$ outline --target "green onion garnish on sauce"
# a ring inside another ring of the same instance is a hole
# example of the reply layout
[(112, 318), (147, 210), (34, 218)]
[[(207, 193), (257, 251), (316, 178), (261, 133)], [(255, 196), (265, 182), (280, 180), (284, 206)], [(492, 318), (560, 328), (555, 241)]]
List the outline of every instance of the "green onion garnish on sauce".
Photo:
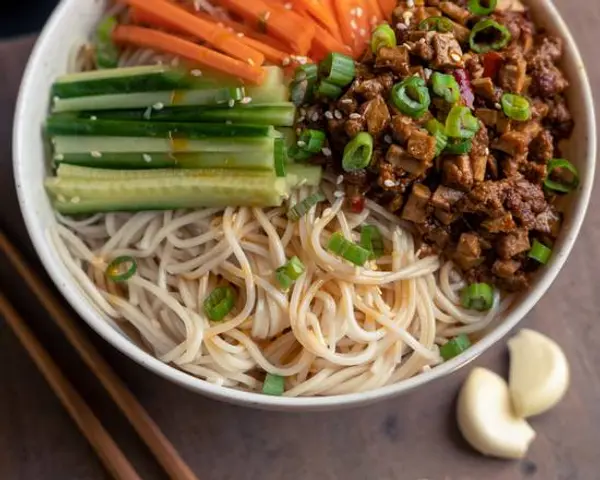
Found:
[[(477, 53), (485, 53), (492, 51), (500, 50), (506, 46), (511, 40), (511, 35), (508, 29), (504, 26), (493, 20), (486, 18), (487, 19), (480, 20), (473, 28), (469, 37), (470, 48)], [(482, 38), (485, 40), (480, 40)]]
[(389, 24), (380, 24), (373, 32), (371, 38), (370, 46), (373, 53), (377, 53), (378, 50), (383, 47), (394, 47), (396, 44), (396, 37), (394, 31)]
[(233, 309), (235, 301), (235, 293), (232, 287), (228, 286), (222, 286), (214, 289), (204, 301), (204, 310), (209, 319), (213, 321), (221, 321)]
[(130, 256), (118, 256), (107, 266), (106, 273), (107, 277), (114, 282), (124, 282), (133, 276), (137, 270), (137, 264), (134, 258)]
[(551, 256), (552, 250), (537, 240), (534, 240), (532, 246), (532, 247), (528, 253), (528, 257), (533, 259), (542, 264), (546, 264)]
[[(576, 167), (566, 159), (552, 159), (548, 162), (547, 169), (547, 175), (543, 185), (549, 190), (561, 193), (567, 193), (575, 189), (579, 184), (579, 180), (578, 171)], [(558, 168), (567, 170), (570, 174), (572, 178), (570, 181), (562, 181), (552, 180), (550, 177), (553, 171)]]
[(294, 256), (282, 266), (276, 269), (275, 276), (280, 286), (284, 290), (288, 290), (292, 285), (304, 272), (306, 268), (300, 259), (296, 256)]
[(466, 350), (472, 345), (467, 335), (461, 334), (456, 336), (440, 347), (440, 354), (445, 361), (447, 361), (457, 356)]
[(472, 139), (453, 139), (447, 143), (445, 148), (444, 153), (456, 155), (460, 155), (471, 152), (472, 146)]
[(502, 109), (506, 116), (514, 120), (521, 121), (526, 121), (530, 119), (531, 115), (531, 109), (529, 101), (524, 97), (520, 95), (506, 93), (502, 95), (501, 100)]
[(342, 93), (342, 89), (338, 86), (326, 80), (320, 80), (317, 84), (315, 90), (316, 95), (320, 97), (334, 100), (338, 98)]
[(371, 255), (371, 251), (368, 250), (345, 238), (341, 232), (335, 232), (330, 238), (327, 246), (327, 250), (357, 266), (363, 266)]
[(432, 118), (433, 119), (428, 120), (425, 127), (430, 134), (435, 137), (436, 143), (436, 156), (440, 154), (446, 147), (448, 142), (448, 137), (445, 131), (444, 125), (436, 119)]
[(401, 82), (394, 85), (391, 94), (391, 102), (403, 113), (414, 118), (419, 118), (428, 111), (431, 101), (428, 88), (425, 82), (421, 77), (414, 76), (406, 79)]
[(474, 117), (468, 107), (459, 105), (455, 105), (451, 110), (446, 119), (445, 132), (450, 137), (464, 139), (468, 139), (473, 137), (480, 127), (479, 123), (476, 117)]
[(306, 65), (301, 65), (296, 68), (294, 77), (290, 85), (290, 99), (297, 107), (312, 100), (313, 94), (318, 77), (318, 67), (314, 64), (304, 64)]
[(447, 33), (453, 31), (454, 27), (453, 22), (449, 19), (445, 17), (437, 16), (433, 16), (425, 19), (420, 22), (418, 26), (418, 30), (432, 31), (436, 31), (442, 33)]
[(469, 0), (468, 5), (468, 10), (475, 15), (479, 16), (483, 16), (491, 14), (495, 9), (497, 5), (497, 0)]
[(371, 252), (370, 258), (374, 259), (378, 258), (382, 256), (384, 252), (384, 246), (383, 237), (379, 228), (373, 225), (365, 225), (361, 227), (360, 238), (360, 245), (367, 250)]
[(342, 169), (348, 172), (365, 168), (370, 164), (373, 151), (373, 138), (368, 132), (360, 132), (351, 140), (345, 145), (342, 161)]
[(488, 310), (493, 306), (494, 296), (493, 288), (488, 283), (473, 283), (463, 288), (461, 295), (461, 305), (468, 309), (483, 311)]
[(325, 81), (339, 87), (343, 87), (349, 84), (354, 79), (355, 73), (355, 66), (354, 61), (351, 57), (338, 53), (333, 52), (328, 54), (326, 58), (319, 64), (319, 70)]
[(454, 104), (460, 99), (460, 88), (456, 80), (453, 75), (438, 73), (440, 72), (434, 72), (431, 78), (433, 92), (444, 99), (447, 103)]
[(320, 192), (312, 194), (293, 206), (288, 212), (287, 215), (288, 219), (293, 222), (297, 221), (309, 211), (313, 206), (322, 201), (325, 200), (325, 196)]
[(265, 379), (263, 386), (262, 392), (267, 395), (280, 396), (284, 393), (285, 389), (285, 380), (283, 376), (267, 373)]

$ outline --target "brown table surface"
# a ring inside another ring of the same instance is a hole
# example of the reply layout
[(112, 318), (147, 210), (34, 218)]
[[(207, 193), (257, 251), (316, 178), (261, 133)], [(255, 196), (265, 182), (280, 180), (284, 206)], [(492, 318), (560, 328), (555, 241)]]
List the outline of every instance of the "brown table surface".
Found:
[[(466, 370), (409, 395), (363, 408), (318, 414), (284, 414), (245, 409), (212, 401), (173, 385), (136, 365), (88, 330), (98, 346), (201, 479), (217, 480), (234, 479), (261, 480), (290, 479), (399, 480), (508, 480), (519, 479), (562, 480), (600, 480), (600, 297), (595, 282), (600, 280), (600, 189), (596, 189), (585, 225), (571, 257), (554, 285), (522, 325), (548, 333), (563, 346), (572, 366), (572, 385), (565, 399), (553, 412), (531, 420), (538, 436), (524, 461), (496, 461), (474, 454), (458, 435), (453, 413), (455, 396)], [(108, 477), (98, 460), (5, 323), (0, 318), (0, 479), (102, 479)], [(40, 308), (0, 258), (0, 288), (6, 292), (99, 416), (145, 480), (165, 477), (127, 423)], [(0, 45), (0, 227), (22, 246), (31, 261), (37, 261), (27, 239), (15, 199), (9, 153), (12, 112), (18, 81), (33, 40), (27, 38)], [(556, 0), (583, 53), (593, 86), (600, 87), (600, 63), (597, 59), (600, 46), (600, 1)], [(505, 372), (507, 356), (504, 342), (483, 355), (476, 363)]]

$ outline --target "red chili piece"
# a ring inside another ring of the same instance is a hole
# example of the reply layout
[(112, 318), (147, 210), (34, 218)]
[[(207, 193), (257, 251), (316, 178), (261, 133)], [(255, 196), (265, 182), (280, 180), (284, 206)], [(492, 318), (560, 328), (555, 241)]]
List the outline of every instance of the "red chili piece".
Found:
[(468, 72), (464, 69), (455, 69), (453, 74), (459, 86), (461, 94), (464, 104), (470, 108), (472, 108), (474, 103), (475, 97), (473, 91), (471, 87), (471, 83), (470, 78)]

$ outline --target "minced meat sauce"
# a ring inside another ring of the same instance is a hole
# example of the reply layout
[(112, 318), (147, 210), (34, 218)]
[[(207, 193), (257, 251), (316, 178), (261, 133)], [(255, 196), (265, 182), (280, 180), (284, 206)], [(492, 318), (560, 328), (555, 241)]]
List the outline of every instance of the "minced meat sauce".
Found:
[[(323, 130), (327, 133), (328, 147), (311, 161), (323, 163), (335, 175), (343, 175), (348, 208), (359, 211), (366, 197), (375, 201), (411, 224), (420, 243), (420, 254), (442, 253), (465, 272), (468, 281), (491, 282), (508, 291), (527, 288), (531, 274), (541, 265), (527, 256), (535, 239), (551, 247), (560, 229), (561, 215), (554, 205), (555, 193), (544, 188), (548, 162), (560, 156), (558, 142), (570, 136), (574, 122), (562, 94), (569, 84), (557, 64), (563, 53), (562, 39), (544, 33), (531, 20), (526, 9), (502, 11), (498, 8), (489, 17), (507, 28), (511, 35), (510, 42), (501, 49), (479, 54), (469, 48), (469, 32), (481, 18), (473, 15), (463, 1), (400, 1), (393, 13), (392, 27), (396, 36), (396, 46), (380, 48), (375, 54), (370, 48), (355, 66), (356, 77), (336, 101), (317, 101), (300, 109), (297, 130), (307, 128)], [(443, 124), (451, 106), (443, 99), (432, 94), (428, 112), (417, 118), (402, 113), (390, 99), (392, 86), (412, 76), (419, 76), (430, 85), (433, 72), (452, 74), (460, 87), (460, 104), (468, 106), (479, 124), (469, 152), (462, 154), (436, 153), (436, 139), (424, 126), (434, 117)], [(348, 172), (342, 170), (341, 161), (345, 145), (359, 132), (368, 132), (374, 139), (374, 150), (368, 167)], [(506, 116), (500, 103), (504, 92), (526, 97), (530, 105), (530, 119), (520, 122)], [(425, 18), (447, 17), (453, 25), (452, 31), (426, 31), (418, 27)], [(553, 175), (565, 175), (558, 168)]]

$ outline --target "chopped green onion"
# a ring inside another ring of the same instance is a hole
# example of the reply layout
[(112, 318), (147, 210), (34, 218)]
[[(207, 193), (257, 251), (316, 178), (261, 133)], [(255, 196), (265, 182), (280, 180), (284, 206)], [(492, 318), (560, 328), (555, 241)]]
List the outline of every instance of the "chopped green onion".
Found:
[(330, 238), (327, 247), (328, 250), (357, 266), (363, 266), (369, 258), (372, 252), (355, 243), (346, 239), (341, 232), (335, 232)]
[(297, 221), (309, 211), (312, 207), (320, 202), (325, 200), (325, 196), (321, 192), (317, 192), (305, 198), (300, 202), (296, 204), (288, 211), (287, 216), (289, 220), (294, 222)]
[[(478, 53), (486, 53), (490, 51), (500, 50), (506, 46), (511, 41), (511, 35), (509, 31), (506, 27), (491, 19), (487, 18), (479, 21), (472, 29), (469, 38), (469, 43), (472, 50)], [(477, 41), (478, 37), (483, 37), (485, 41)]]
[(262, 392), (267, 395), (280, 396), (284, 393), (285, 389), (285, 380), (283, 376), (267, 373), (265, 379), (263, 386)]
[(497, 0), (469, 0), (468, 8), (472, 14), (479, 16), (485, 16), (491, 14), (495, 9), (497, 5)]
[(96, 32), (96, 48), (95, 52), (96, 58), (96, 63), (99, 69), (112, 68), (118, 67), (119, 52), (112, 40), (112, 34), (118, 23), (114, 17), (110, 16), (102, 21), (98, 26)]
[(421, 77), (415, 76), (408, 78), (401, 82), (394, 85), (391, 94), (391, 102), (403, 113), (414, 118), (419, 118), (428, 111), (431, 102), (429, 92), (425, 82)]
[(371, 225), (365, 225), (361, 227), (360, 240), (360, 245), (371, 252), (370, 259), (374, 259), (378, 258), (382, 256), (384, 252), (384, 246), (383, 237), (378, 227)]
[(463, 288), (461, 295), (461, 305), (468, 309), (483, 311), (488, 310), (493, 306), (494, 296), (493, 288), (488, 283), (473, 283)]
[(472, 345), (467, 335), (463, 334), (460, 334), (441, 346), (439, 350), (442, 357), (445, 361), (447, 361), (457, 356), (466, 350)]
[(374, 30), (371, 37), (371, 41), (370, 45), (373, 53), (377, 53), (378, 50), (382, 47), (392, 47), (396, 46), (396, 37), (394, 31), (389, 24), (381, 24)]
[(456, 80), (453, 75), (438, 73), (440, 72), (434, 72), (431, 78), (433, 90), (435, 94), (443, 98), (447, 103), (454, 104), (460, 99), (460, 88)]
[(286, 177), (286, 171), (285, 166), (287, 162), (287, 148), (283, 139), (279, 138), (274, 140), (274, 165), (276, 176), (281, 177)]
[(528, 257), (533, 259), (542, 264), (546, 264), (551, 256), (552, 250), (537, 240), (534, 240), (532, 247), (528, 253)]
[[(552, 159), (548, 162), (547, 169), (547, 175), (543, 185), (550, 190), (562, 193), (568, 193), (576, 188), (579, 184), (579, 177), (577, 168), (566, 159)], [(553, 180), (549, 177), (556, 168), (565, 169), (572, 174), (572, 181), (565, 183)]]
[(449, 137), (465, 139), (472, 138), (479, 129), (480, 127), (479, 123), (476, 117), (474, 117), (468, 107), (459, 105), (455, 105), (451, 110), (447, 116), (445, 129), (446, 133)]
[(437, 16), (433, 16), (425, 19), (420, 22), (418, 26), (418, 30), (432, 31), (436, 31), (442, 33), (447, 33), (453, 31), (454, 27), (453, 22), (445, 17)]
[(235, 291), (229, 286), (222, 286), (214, 289), (204, 301), (204, 311), (211, 321), (221, 321), (233, 309), (235, 301)]
[(308, 80), (315, 83), (318, 77), (318, 68), (316, 64), (306, 63), (308, 64), (300, 65), (296, 68), (294, 75), (294, 81)]
[(506, 93), (502, 95), (501, 100), (502, 109), (506, 116), (514, 120), (521, 121), (526, 121), (530, 119), (531, 115), (531, 109), (529, 101), (524, 97), (520, 95)]
[(287, 262), (282, 266), (276, 269), (275, 274), (277, 280), (280, 286), (284, 290), (288, 290), (291, 286), (304, 272), (306, 268), (299, 258), (296, 255)]
[(425, 127), (429, 133), (435, 137), (436, 141), (436, 156), (438, 155), (445, 149), (448, 142), (448, 137), (446, 134), (444, 125), (434, 118), (428, 120)]
[(326, 80), (320, 80), (316, 86), (315, 92), (319, 97), (326, 98), (334, 100), (338, 98), (342, 93), (342, 89), (338, 86)]
[(324, 132), (319, 130), (309, 129), (304, 129), (299, 136), (298, 145), (300, 148), (311, 153), (320, 153), (324, 145), (326, 137)]
[(331, 52), (327, 56), (319, 65), (319, 70), (327, 82), (339, 87), (343, 87), (349, 84), (355, 78), (355, 67), (354, 60), (350, 57), (339, 53)]
[(448, 142), (444, 150), (444, 153), (456, 155), (460, 155), (471, 152), (472, 147), (472, 139), (468, 139), (460, 140), (452, 139), (454, 140)]
[(372, 157), (373, 149), (373, 138), (368, 132), (360, 132), (351, 140), (345, 145), (342, 161), (342, 166), (343, 170), (348, 172), (365, 168), (369, 165)]
[(134, 258), (130, 256), (118, 256), (109, 264), (106, 270), (106, 274), (111, 281), (116, 282), (124, 282), (133, 276), (137, 270), (137, 264)]
[(318, 67), (314, 64), (307, 64), (296, 67), (295, 74), (290, 86), (290, 99), (296, 106), (300, 106), (312, 100), (312, 96), (314, 91), (318, 76)]

